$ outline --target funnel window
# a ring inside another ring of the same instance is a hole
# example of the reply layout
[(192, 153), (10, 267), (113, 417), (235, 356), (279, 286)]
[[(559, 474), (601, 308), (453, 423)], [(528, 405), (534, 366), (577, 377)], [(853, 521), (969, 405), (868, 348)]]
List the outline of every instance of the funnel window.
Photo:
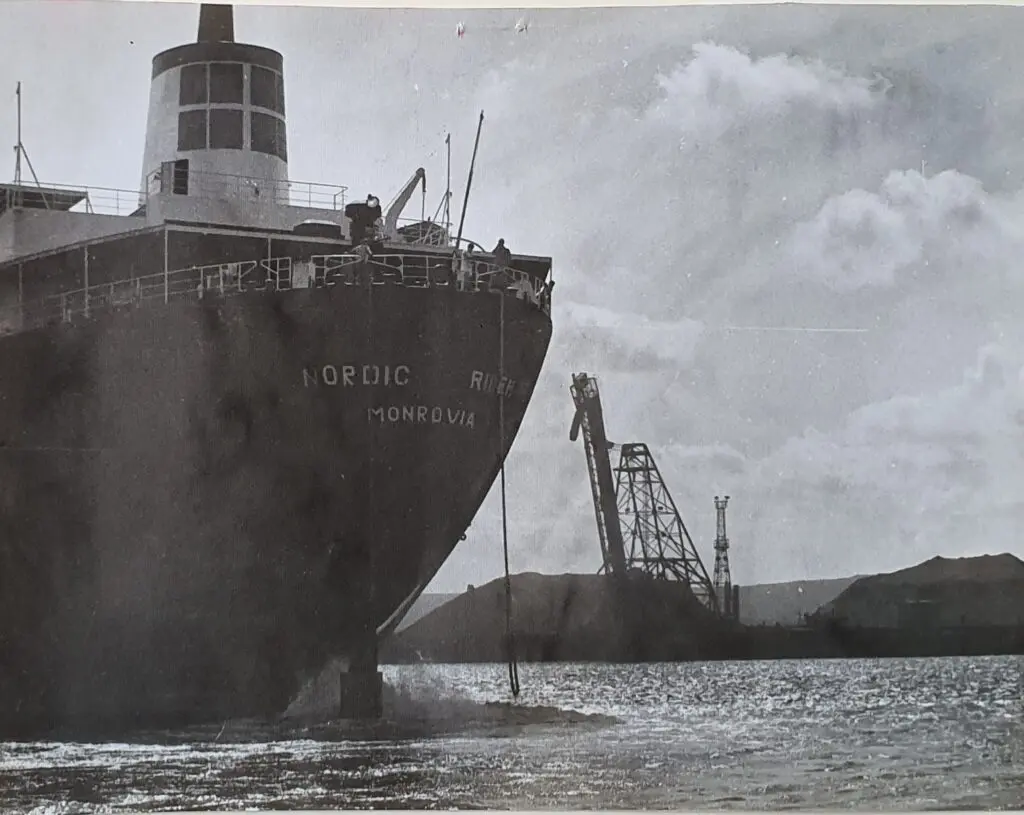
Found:
[(204, 150), (207, 146), (207, 113), (205, 109), (180, 112), (178, 119), (178, 151)]
[(190, 64), (182, 67), (180, 74), (179, 105), (184, 106), (200, 104), (206, 104), (208, 100), (207, 73), (207, 64)]
[(244, 104), (244, 74), (243, 65), (238, 63), (211, 63), (210, 68), (210, 103)]
[(234, 109), (221, 109), (215, 108), (210, 110), (209, 129), (209, 145), (211, 149), (244, 149), (243, 111)]
[(282, 160), (287, 162), (286, 134), (285, 122), (281, 119), (264, 113), (252, 111), (251, 116), (251, 150), (276, 156)]
[(283, 81), (279, 73), (254, 65), (251, 68), (250, 99), (251, 105), (264, 108), (284, 115)]

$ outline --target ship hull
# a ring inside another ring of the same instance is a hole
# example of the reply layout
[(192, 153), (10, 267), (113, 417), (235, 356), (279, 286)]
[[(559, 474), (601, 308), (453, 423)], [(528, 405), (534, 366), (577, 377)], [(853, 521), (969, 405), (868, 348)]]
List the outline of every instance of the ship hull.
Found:
[(364, 284), (186, 298), (104, 312), (68, 324), (17, 333), (0, 340), (0, 634), (0, 726), (9, 731), (45, 728), (111, 729), (182, 724), (281, 711), (307, 676), (333, 658), (367, 646), (400, 606), (430, 580), (465, 532), (501, 467), (526, 410), (550, 340), (550, 318), (534, 305), (504, 294)]

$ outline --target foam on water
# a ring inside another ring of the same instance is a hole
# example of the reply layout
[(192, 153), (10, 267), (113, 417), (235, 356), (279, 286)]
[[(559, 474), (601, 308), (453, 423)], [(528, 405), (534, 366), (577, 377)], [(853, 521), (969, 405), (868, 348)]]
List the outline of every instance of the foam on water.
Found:
[(339, 703), (338, 672), (345, 666), (337, 662), (331, 664), (318, 676), (306, 684), (285, 712), (281, 722), (284, 727), (294, 726), (307, 737), (376, 739), (401, 737), (406, 739), (513, 728), (571, 725), (609, 725), (617, 723), (617, 718), (596, 712), (586, 713), (549, 705), (528, 705), (474, 698), (446, 683), (436, 676), (391, 670), (386, 680), (383, 697), (384, 717), (379, 723), (338, 722), (336, 715)]

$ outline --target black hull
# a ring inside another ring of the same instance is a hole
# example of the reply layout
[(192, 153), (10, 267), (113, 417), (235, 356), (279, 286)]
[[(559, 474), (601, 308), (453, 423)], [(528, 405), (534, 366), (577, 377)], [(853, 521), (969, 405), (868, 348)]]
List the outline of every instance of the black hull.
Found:
[[(366, 284), (186, 298), (107, 311), (72, 323), (0, 338), (0, 728), (11, 733), (47, 728), (114, 729), (185, 724), (282, 711), (307, 675), (363, 643), (436, 573), (464, 533), (492, 484), (520, 426), (550, 341), (551, 321), (536, 305), (492, 292)], [(502, 434), (495, 385), (501, 363), (509, 380)]]

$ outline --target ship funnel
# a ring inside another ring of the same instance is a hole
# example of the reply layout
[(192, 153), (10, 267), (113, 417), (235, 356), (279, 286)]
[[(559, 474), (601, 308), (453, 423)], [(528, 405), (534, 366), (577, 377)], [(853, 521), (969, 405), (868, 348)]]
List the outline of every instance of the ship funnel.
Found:
[(198, 31), (197, 42), (234, 42), (233, 6), (226, 4), (219, 4), (201, 3)]
[(287, 135), (282, 55), (274, 50), (235, 41), (233, 6), (228, 4), (202, 3), (199, 10), (197, 41), (166, 50), (154, 56), (139, 205), (146, 205), (154, 195), (169, 194), (222, 202), (239, 216), (246, 207), (288, 201)]

